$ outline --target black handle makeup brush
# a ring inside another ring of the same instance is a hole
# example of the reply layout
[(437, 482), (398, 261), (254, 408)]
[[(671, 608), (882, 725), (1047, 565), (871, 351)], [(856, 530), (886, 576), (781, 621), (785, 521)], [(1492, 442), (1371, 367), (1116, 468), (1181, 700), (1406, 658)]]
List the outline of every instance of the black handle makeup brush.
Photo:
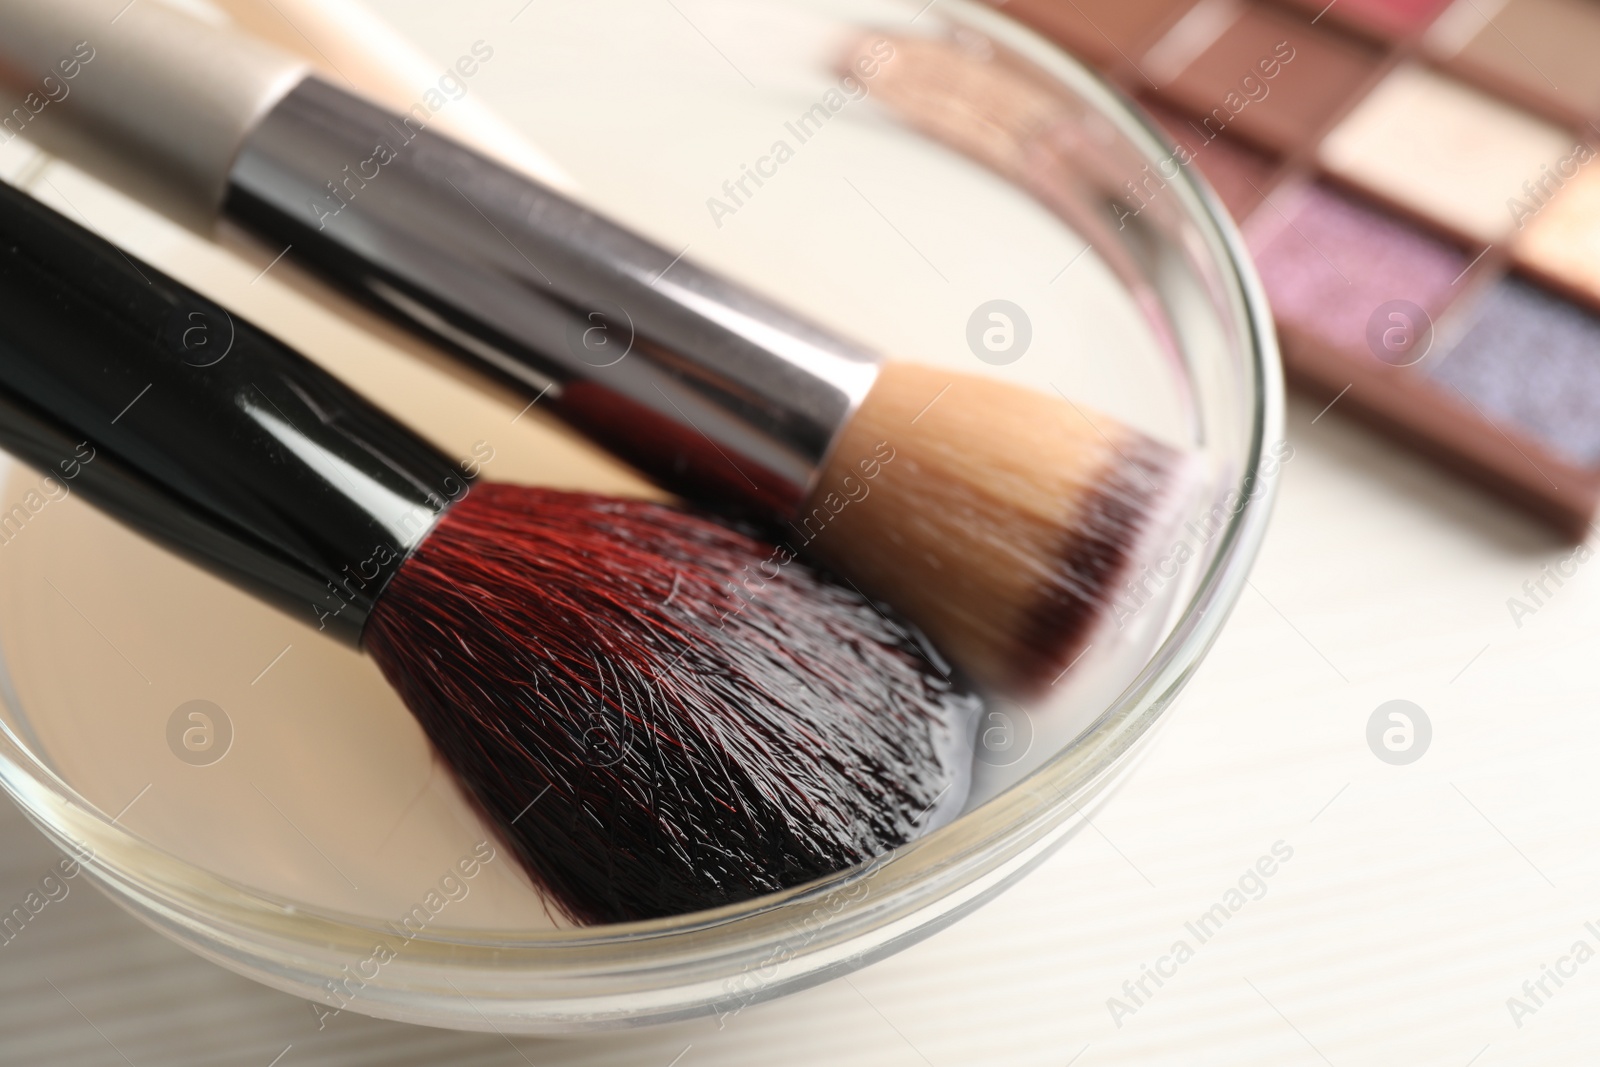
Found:
[[(90, 167), (113, 156), (125, 181), (133, 164), (162, 205), (202, 219), (222, 214), (265, 236), (424, 337), (538, 393), (547, 408), (681, 495), (742, 507), (776, 526), (786, 540), (900, 609), (980, 682), (1022, 692), (1045, 688), (1075, 661), (1112, 617), (1114, 601), (1193, 489), (1194, 468), (1181, 453), (1111, 418), (993, 379), (889, 361), (428, 128), (444, 97), (426, 94), (407, 114), (392, 114), (308, 73), (304, 63), (269, 46), (152, 3), (127, 8), (122, 0), (7, 0), (0, 4), (0, 73), (24, 93), (43, 77), (65, 87), (56, 65), (80, 40), (101, 53), (92, 63), (74, 63), (69, 95), (27, 133)], [(851, 62), (851, 75), (870, 80), (898, 59), (887, 35)]]
[(488, 483), (473, 485), (447, 458), (294, 351), (18, 191), (0, 184), (0, 446), (44, 471), (91, 453), (73, 484), (103, 510), (330, 635), (367, 650), (537, 882), (571, 918), (587, 922), (631, 920), (708, 908), (803, 882), (869, 859), (948, 818), (963, 802), (976, 701), (944, 680), (935, 653), (850, 590), (829, 582), (781, 550), (701, 517), (654, 503)]

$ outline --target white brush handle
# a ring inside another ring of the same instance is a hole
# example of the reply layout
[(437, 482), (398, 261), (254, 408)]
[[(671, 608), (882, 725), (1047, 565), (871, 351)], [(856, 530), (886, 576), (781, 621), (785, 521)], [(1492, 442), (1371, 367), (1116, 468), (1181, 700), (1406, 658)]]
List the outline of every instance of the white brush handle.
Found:
[[(305, 62), (260, 42), (239, 37), (153, 3), (122, 0), (3, 0), (0, 4), (0, 77), (22, 100), (31, 118), (5, 126), (6, 134), (52, 134), (61, 117), (48, 112), (53, 107), (71, 113), (70, 123), (88, 135), (107, 138), (174, 186), (174, 190), (214, 211), (220, 210), (231, 165), (249, 131), (309, 72)], [(76, 68), (62, 64), (75, 58)]]
[[(245, 32), (297, 54), (319, 68), (336, 84), (351, 83), (361, 94), (397, 113), (406, 114), (425, 91), (434, 86), (446, 70), (359, 0), (211, 0)], [(577, 182), (473, 94), (458, 99), (431, 119), (432, 127), (512, 168), (529, 173), (551, 187), (571, 194)]]

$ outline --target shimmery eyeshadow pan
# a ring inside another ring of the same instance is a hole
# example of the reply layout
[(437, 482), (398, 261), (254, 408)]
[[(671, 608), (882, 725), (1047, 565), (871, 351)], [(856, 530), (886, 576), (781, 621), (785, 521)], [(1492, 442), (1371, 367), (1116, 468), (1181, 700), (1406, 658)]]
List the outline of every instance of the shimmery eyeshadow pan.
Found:
[(1280, 323), (1302, 334), (1304, 339), (1369, 362), (1377, 358), (1368, 348), (1368, 323), (1382, 306), (1400, 299), (1420, 306), (1436, 321), (1451, 299), (1453, 284), (1468, 266), (1468, 257), (1455, 247), (1324, 186), (1315, 185), (1303, 191), (1279, 216), (1269, 215), (1262, 221), (1277, 224), (1268, 238), (1252, 242), (1269, 301)]
[(1434, 54), (1492, 84), (1502, 92), (1536, 106), (1542, 103), (1583, 120), (1600, 115), (1600, 6), (1586, 0), (1459, 0), (1434, 28), (1427, 43)]
[(1432, 219), (1466, 237), (1487, 244), (1499, 242), (1512, 232), (1516, 220), (1506, 203), (1524, 181), (1541, 176), (1541, 168), (1554, 166), (1574, 153), (1575, 139), (1559, 128), (1460, 82), (1414, 64), (1396, 69), (1344, 119), (1322, 144), (1319, 161), (1331, 172), (1365, 188), (1407, 210)]
[(1260, 4), (1231, 5), (1205, 0), (1148, 53), (1144, 67), (1166, 96), (1192, 113), (1214, 133), (1223, 130), (1271, 149), (1290, 151), (1316, 135), (1345, 98), (1377, 68), (1377, 51), (1356, 39), (1312, 22), (1305, 15)]
[(1434, 365), (1433, 379), (1457, 391), (1489, 419), (1514, 424), (1555, 451), (1582, 465), (1600, 464), (1600, 317), (1522, 280), (1509, 277), (1487, 295), (1472, 326), (1445, 358)]

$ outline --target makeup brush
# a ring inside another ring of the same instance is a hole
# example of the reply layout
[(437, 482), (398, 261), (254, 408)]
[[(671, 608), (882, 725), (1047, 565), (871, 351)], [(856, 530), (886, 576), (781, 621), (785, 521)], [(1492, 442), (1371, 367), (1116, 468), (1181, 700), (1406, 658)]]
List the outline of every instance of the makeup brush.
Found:
[[(1170, 525), (1192, 469), (1181, 453), (1107, 417), (988, 379), (893, 363), (607, 220), (541, 184), (429, 129), (450, 96), (430, 89), (405, 113), (391, 113), (315, 76), (298, 59), (152, 3), (135, 5), (111, 21), (121, 0), (8, 0), (0, 9), (0, 68), (21, 79), (47, 77), (59, 51), (90, 35), (104, 41), (105, 62), (83, 69), (53, 123), (34, 123), (47, 145), (59, 125), (86, 133), (55, 149), (93, 167), (109, 148), (200, 212), (220, 213), (253, 230), (433, 341), (520, 383), (548, 408), (642, 471), (687, 497), (730, 505), (761, 519), (872, 597), (890, 602), (980, 683), (1024, 694), (1048, 686), (1089, 647), (1150, 541)], [(447, 73), (456, 85), (472, 77), (482, 62), (468, 53)]]
[(853, 592), (749, 535), (663, 504), (471, 481), (446, 457), (284, 345), (14, 189), (0, 185), (0, 447), (45, 471), (76, 463), (75, 489), (114, 516), (326, 633), (368, 651), (465, 786), (561, 912), (584, 923), (634, 920), (709, 908), (796, 885), (868, 860), (949, 818), (963, 803), (978, 701), (951, 683), (934, 649)]

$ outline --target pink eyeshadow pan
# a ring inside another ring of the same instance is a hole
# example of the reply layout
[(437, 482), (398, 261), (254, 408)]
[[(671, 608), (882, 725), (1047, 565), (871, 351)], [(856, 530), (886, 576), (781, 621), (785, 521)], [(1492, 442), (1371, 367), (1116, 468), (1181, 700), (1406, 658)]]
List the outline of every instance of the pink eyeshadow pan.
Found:
[(1457, 248), (1320, 184), (1312, 185), (1285, 209), (1275, 232), (1252, 244), (1272, 308), (1279, 322), (1336, 351), (1370, 359), (1367, 343), (1368, 323), (1376, 309), (1393, 300), (1407, 300), (1423, 308), (1435, 320), (1451, 299), (1453, 284), (1470, 263), (1467, 257)]

